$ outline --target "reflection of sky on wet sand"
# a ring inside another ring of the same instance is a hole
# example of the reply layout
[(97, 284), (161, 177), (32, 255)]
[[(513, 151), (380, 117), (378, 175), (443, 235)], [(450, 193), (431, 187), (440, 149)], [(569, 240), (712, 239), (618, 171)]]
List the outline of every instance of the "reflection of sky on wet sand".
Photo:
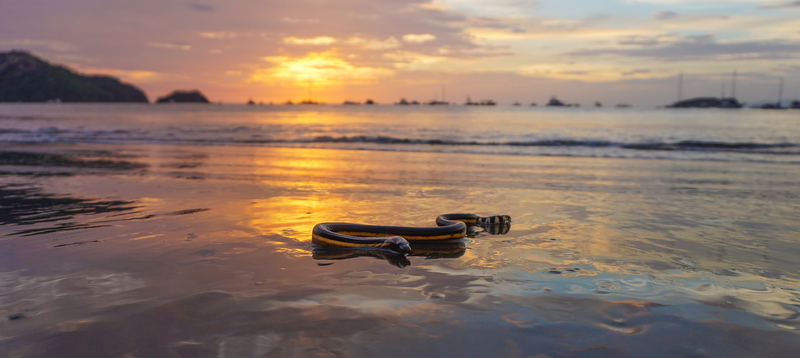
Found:
[[(799, 267), (794, 222), (797, 169), (783, 168), (782, 173), (756, 163), (732, 169), (717, 163), (672, 162), (656, 163), (633, 160), (488, 156), (278, 148), (133, 146), (120, 146), (119, 151), (148, 168), (54, 177), (3, 176), (2, 181), (42, 188), (43, 192), (97, 200), (124, 200), (136, 203), (126, 212), (85, 212), (54, 223), (39, 223), (28, 228), (45, 228), (69, 222), (79, 224), (105, 223), (102, 227), (63, 231), (29, 237), (17, 235), (20, 225), (0, 225), (2, 251), (13, 259), (0, 262), (0, 307), (5, 350), (24, 356), (43, 356), (52, 351), (81, 355), (189, 356), (434, 355), (561, 355), (674, 356), (684, 354), (737, 356), (786, 354), (797, 347)], [(435, 216), (447, 212), (512, 215), (514, 222), (508, 235), (479, 234), (469, 240), (465, 254), (452, 258), (408, 257), (411, 266), (400, 269), (379, 258), (361, 257), (345, 260), (313, 260), (309, 244), (311, 228), (317, 223), (335, 221), (432, 227)], [(51, 150), (69, 152), (75, 148), (52, 146)], [(766, 346), (758, 343), (768, 338), (778, 343)]]

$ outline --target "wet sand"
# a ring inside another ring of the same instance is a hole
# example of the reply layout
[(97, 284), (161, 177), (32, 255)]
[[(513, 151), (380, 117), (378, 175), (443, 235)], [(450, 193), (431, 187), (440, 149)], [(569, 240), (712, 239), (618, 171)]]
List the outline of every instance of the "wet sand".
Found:
[[(790, 356), (800, 348), (797, 330), (800, 326), (800, 245), (797, 241), (800, 169), (796, 165), (652, 160), (364, 151), (327, 149), (79, 144), (5, 144), (0, 145), (0, 221), (0, 351), (12, 357), (84, 357), (477, 356), (717, 356), (721, 357)], [(400, 257), (371, 251), (332, 254), (312, 252), (310, 230), (319, 221), (432, 227), (436, 215), (449, 212), (511, 215), (514, 221), (507, 235), (475, 234), (462, 249)]]

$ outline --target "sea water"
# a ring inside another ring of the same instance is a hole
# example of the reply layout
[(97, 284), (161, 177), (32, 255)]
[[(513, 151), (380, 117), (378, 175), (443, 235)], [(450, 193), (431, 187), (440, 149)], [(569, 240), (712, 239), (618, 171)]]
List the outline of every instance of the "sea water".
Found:
[(230, 146), (234, 145), (428, 152), (522, 155), (728, 161), (732, 162), (751, 161), (774, 163), (796, 163), (800, 150), (797, 111), (783, 111), (707, 109), (627, 109), (506, 107), (432, 106), (342, 106), (308, 105), (293, 106), (101, 105), (94, 104), (57, 106), (5, 105), (2, 111), (3, 126), (0, 130), (0, 142), (49, 143), (53, 142), (118, 144), (147, 143)]
[[(66, 105), (0, 104), (0, 350), (11, 356), (248, 357), (283, 356), (791, 356), (799, 347), (800, 203), (800, 111), (573, 108), (426, 106)], [(310, 245), (310, 229), (319, 222), (349, 222), (384, 225), (431, 226), (436, 215), (449, 212), (512, 215), (509, 231), (475, 230), (458, 247), (402, 255), (376, 250), (324, 251)]]

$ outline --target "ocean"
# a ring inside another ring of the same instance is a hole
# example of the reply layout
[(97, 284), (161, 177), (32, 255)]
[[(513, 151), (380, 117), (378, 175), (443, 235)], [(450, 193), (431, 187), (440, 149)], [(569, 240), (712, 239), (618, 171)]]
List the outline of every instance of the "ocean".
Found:
[(183, 145), (248, 146), (313, 148), (547, 156), (698, 160), (739, 162), (796, 163), (800, 150), (800, 135), (797, 123), (797, 111), (729, 110), (602, 109), (514, 107), (423, 106), (349, 106), (305, 105), (289, 106), (101, 105), (41, 106), (5, 105), (2, 112), (5, 127), (0, 129), (0, 141), (22, 143), (176, 144)]
[[(800, 111), (681, 109), (345, 105), (220, 105), (66, 104), (0, 104), (0, 351), (10, 357), (327, 357), (425, 356), (448, 357), (595, 357), (764, 357), (793, 356), (800, 343)], [(322, 250), (311, 245), (311, 228), (322, 221), (433, 227), (437, 215), (454, 212), (512, 216), (509, 231), (477, 230), (453, 247), (416, 251), (407, 256), (379, 250)]]

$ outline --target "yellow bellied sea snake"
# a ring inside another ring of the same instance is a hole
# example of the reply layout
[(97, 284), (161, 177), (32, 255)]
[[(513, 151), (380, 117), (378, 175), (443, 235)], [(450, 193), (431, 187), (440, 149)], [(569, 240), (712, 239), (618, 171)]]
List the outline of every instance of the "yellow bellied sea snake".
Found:
[(346, 223), (322, 223), (315, 226), (312, 231), (312, 243), (318, 246), (336, 248), (365, 248), (369, 247), (387, 249), (402, 253), (408, 253), (412, 251), (411, 247), (413, 242), (424, 243), (445, 242), (463, 239), (467, 233), (468, 227), (481, 226), (491, 231), (502, 230), (507, 231), (511, 218), (507, 215), (481, 217), (474, 214), (444, 214), (436, 218), (437, 227), (412, 227), (369, 225)]

